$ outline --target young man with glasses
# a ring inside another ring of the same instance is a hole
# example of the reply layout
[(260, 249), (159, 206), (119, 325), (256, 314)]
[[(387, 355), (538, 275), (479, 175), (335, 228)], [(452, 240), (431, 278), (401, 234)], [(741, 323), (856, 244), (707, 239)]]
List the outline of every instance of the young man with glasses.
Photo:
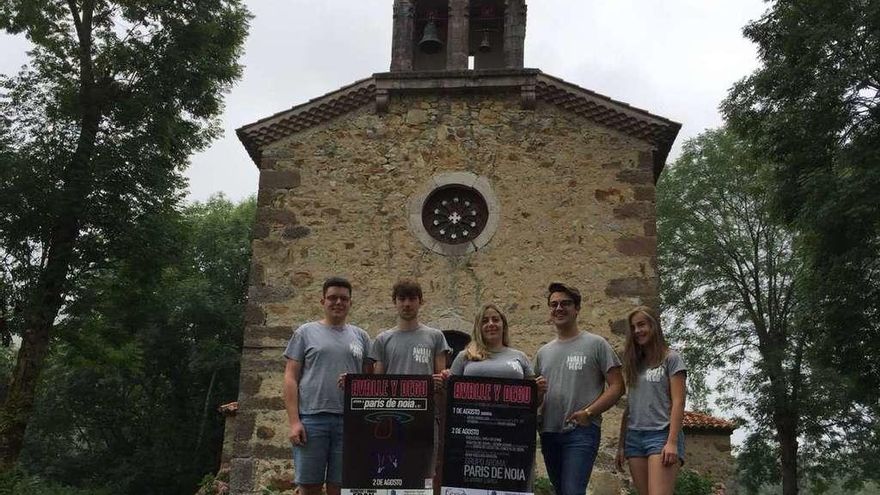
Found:
[(326, 483), (326, 495), (339, 495), (342, 478), (342, 459), (344, 396), (343, 390), (338, 386), (341, 376), (347, 373), (370, 373), (373, 369), (366, 355), (370, 344), (369, 336), (363, 329), (345, 322), (351, 307), (352, 286), (345, 278), (331, 277), (323, 283), (321, 303), (324, 313), (322, 320), (304, 324), (295, 331), (283, 355), (287, 360), (284, 376), (284, 399), (289, 421), (289, 438), (292, 445), (296, 481), (302, 495), (320, 495)]
[(576, 288), (560, 283), (551, 283), (548, 288), (548, 303), (552, 323), (556, 329), (557, 337), (540, 348), (535, 359), (534, 367), (538, 383), (547, 387), (542, 408), (541, 448), (548, 474), (557, 495), (583, 495), (586, 490), (601, 439), (601, 414), (615, 404), (624, 393), (621, 363), (608, 342), (603, 337), (578, 329), (577, 319), (581, 306), (581, 294)]

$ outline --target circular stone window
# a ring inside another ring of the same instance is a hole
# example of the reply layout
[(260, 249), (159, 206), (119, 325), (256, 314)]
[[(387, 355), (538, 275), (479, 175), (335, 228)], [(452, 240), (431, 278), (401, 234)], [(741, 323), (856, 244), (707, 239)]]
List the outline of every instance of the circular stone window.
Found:
[(458, 172), (443, 174), (435, 177), (410, 199), (409, 218), (410, 228), (423, 245), (436, 253), (451, 256), (468, 254), (485, 246), (491, 239), (497, 227), (499, 215), (497, 199), (487, 179), (471, 173)]
[(455, 244), (463, 244), (475, 239), (485, 228), (488, 218), (488, 207), (484, 198), (475, 189), (459, 184), (455, 184), (437, 188), (427, 197), (422, 209), (422, 220), (424, 229), (436, 240), (442, 243)]

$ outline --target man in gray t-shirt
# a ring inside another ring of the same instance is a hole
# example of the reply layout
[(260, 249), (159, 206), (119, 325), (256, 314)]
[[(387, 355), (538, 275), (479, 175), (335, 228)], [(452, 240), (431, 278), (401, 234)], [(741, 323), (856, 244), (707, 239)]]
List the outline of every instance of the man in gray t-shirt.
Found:
[(368, 334), (361, 328), (346, 323), (351, 304), (351, 285), (347, 280), (335, 277), (326, 280), (323, 285), (321, 302), (324, 312), (323, 320), (302, 325), (293, 334), (284, 353), (287, 360), (284, 376), (284, 399), (289, 421), (289, 438), (293, 446), (295, 481), (299, 486), (303, 495), (320, 495), (326, 483), (326, 495), (339, 495), (342, 478), (342, 424), (344, 395), (338, 384), (341, 375), (348, 373), (370, 373), (372, 368), (366, 356), (370, 343)]
[(551, 283), (548, 289), (548, 302), (552, 324), (556, 327), (557, 338), (541, 347), (536, 355), (534, 368), (539, 386), (546, 387), (542, 410), (541, 447), (549, 477), (557, 495), (584, 495), (597, 453), (600, 439), (601, 414), (615, 404), (623, 394), (624, 388), (619, 359), (605, 338), (578, 329), (577, 320), (581, 305), (581, 295), (576, 288), (559, 283)]
[[(451, 351), (441, 331), (421, 324), (418, 318), (420, 309), (424, 301), (422, 289), (418, 282), (410, 279), (401, 279), (392, 287), (392, 298), (397, 314), (397, 326), (379, 334), (371, 346), (369, 357), (373, 362), (374, 372), (378, 374), (404, 374), (433, 375), (435, 387), (435, 399), (439, 398), (443, 383), (441, 373), (446, 366), (447, 354)], [(433, 442), (435, 465), (439, 440), (437, 424), (435, 425)], [(438, 406), (434, 411), (439, 418), (441, 412)], [(434, 479), (435, 491), (440, 484)]]

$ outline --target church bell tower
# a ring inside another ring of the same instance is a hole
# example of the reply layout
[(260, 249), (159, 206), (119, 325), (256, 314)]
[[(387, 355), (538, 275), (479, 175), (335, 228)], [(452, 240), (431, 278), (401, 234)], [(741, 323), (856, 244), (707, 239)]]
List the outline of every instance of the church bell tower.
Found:
[(474, 69), (523, 69), (523, 58), (527, 8), (524, 0), (395, 0), (391, 72), (452, 71)]

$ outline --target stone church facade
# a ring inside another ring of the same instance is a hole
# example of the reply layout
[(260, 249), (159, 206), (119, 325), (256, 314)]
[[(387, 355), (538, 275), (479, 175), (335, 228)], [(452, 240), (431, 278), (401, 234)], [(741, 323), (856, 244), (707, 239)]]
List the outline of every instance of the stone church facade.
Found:
[[(459, 346), (471, 330), (474, 312), (485, 302), (495, 302), (506, 311), (511, 323), (512, 345), (531, 355), (555, 334), (548, 321), (545, 290), (550, 281), (563, 281), (579, 287), (584, 296), (580, 326), (604, 337), (621, 351), (626, 312), (634, 305), (657, 303), (655, 184), (680, 125), (522, 65), (526, 12), (525, 0), (395, 0), (391, 72), (377, 74), (239, 129), (237, 134), (261, 172), (240, 383), (239, 410), (224, 453), (230, 460), (232, 493), (257, 494), (264, 487), (287, 488), (292, 470), (282, 394), (283, 349), (297, 324), (321, 318), (321, 282), (330, 275), (343, 275), (354, 283), (352, 321), (374, 336), (395, 323), (390, 288), (400, 276), (418, 278), (427, 292), (422, 320), (446, 331), (449, 341)], [(600, 484), (612, 463), (620, 408), (607, 412), (595, 481)], [(433, 24), (438, 38), (428, 52), (424, 48), (428, 24)]]

